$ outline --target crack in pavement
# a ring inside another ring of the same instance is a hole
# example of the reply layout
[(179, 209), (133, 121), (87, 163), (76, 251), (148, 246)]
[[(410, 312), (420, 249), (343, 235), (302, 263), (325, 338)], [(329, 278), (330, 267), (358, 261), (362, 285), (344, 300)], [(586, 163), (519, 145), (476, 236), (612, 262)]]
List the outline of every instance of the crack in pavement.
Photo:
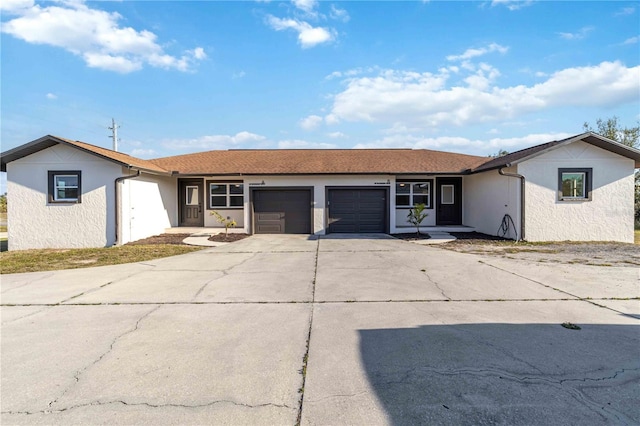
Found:
[(136, 322), (133, 328), (127, 330), (114, 338), (111, 343), (108, 349), (95, 360), (76, 372), (74, 375), (74, 382), (69, 386), (56, 398), (47, 404), (50, 408), (63, 397), (80, 381), (80, 377), (89, 369), (98, 363), (113, 350), (114, 346), (121, 338), (138, 330), (141, 322), (151, 314), (159, 309), (161, 306), (159, 305), (142, 315)]
[(70, 297), (61, 301), (57, 303), (59, 305), (64, 304), (69, 301), (75, 299), (84, 295), (92, 293), (101, 289), (108, 286), (130, 278), (137, 275), (149, 271), (139, 271), (132, 273), (125, 276), (106, 283), (90, 289), (83, 292)]
[(49, 273), (49, 274), (43, 276), (26, 282), (17, 286), (1, 291), (0, 294), (4, 294), (13, 290), (32, 284), (41, 280), (44, 279), (48, 278), (54, 275), (53, 273)]
[[(383, 385), (406, 385), (411, 386), (422, 385), (421, 377), (416, 381), (416, 372), (425, 372), (447, 377), (468, 375), (483, 378), (491, 377), (527, 384), (548, 384), (563, 392), (565, 392), (588, 408), (608, 421), (615, 419), (618, 423), (635, 424), (622, 413), (610, 407), (606, 407), (600, 402), (594, 401), (586, 395), (578, 388), (563, 385), (580, 382), (585, 383), (602, 383), (614, 380), (625, 373), (640, 371), (640, 367), (636, 368), (624, 368), (616, 370), (612, 375), (594, 378), (590, 377), (556, 379), (540, 376), (521, 376), (502, 370), (489, 368), (485, 369), (464, 368), (443, 370), (431, 367), (415, 367), (403, 372), (402, 376), (398, 379), (378, 382)], [(617, 386), (613, 383), (606, 386)], [(603, 411), (609, 416), (604, 415)]]
[(448, 296), (446, 295), (444, 291), (435, 280), (432, 279), (428, 272), (427, 272), (425, 268), (424, 270), (422, 270), (424, 274), (431, 283), (436, 286), (437, 289), (439, 290), (443, 297), (449, 301), (453, 300)]
[[(595, 299), (582, 297), (560, 289), (548, 285), (536, 280), (514, 272), (508, 270), (484, 261), (479, 259), (479, 263), (483, 264), (524, 279), (530, 281), (534, 283), (553, 290), (573, 297), (580, 301), (586, 302), (598, 307), (610, 310), (617, 313), (622, 315), (626, 315), (626, 313), (610, 307), (596, 303), (593, 300)], [(603, 299), (597, 299), (600, 300), (605, 300)]]
[(175, 403), (155, 404), (147, 402), (129, 402), (122, 400), (114, 400), (110, 401), (94, 401), (90, 402), (57, 409), (32, 411), (2, 411), (1, 414), (18, 415), (53, 414), (69, 411), (79, 408), (94, 406), (98, 406), (118, 404), (129, 406), (143, 406), (151, 408), (202, 408), (212, 406), (218, 404), (229, 404), (249, 408), (256, 408), (269, 407), (284, 408), (292, 410), (296, 410), (296, 408), (285, 404), (265, 403), (253, 405), (229, 400), (217, 400), (200, 404), (179, 404)]
[[(3, 325), (13, 323), (13, 322), (27, 318), (42, 312), (49, 310), (52, 306), (44, 306), (43, 308), (20, 317), (5, 321), (4, 320), (1, 324)], [(25, 307), (34, 306), (32, 305), (26, 305)], [(39, 306), (41, 305), (36, 305)]]
[(323, 401), (328, 399), (339, 398), (350, 398), (359, 396), (364, 394), (368, 394), (371, 392), (367, 391), (363, 391), (352, 394), (338, 394), (330, 395), (314, 400), (308, 400), (309, 403), (315, 403)]
[(209, 284), (215, 281), (223, 278), (229, 275), (229, 271), (244, 264), (250, 260), (254, 259), (256, 256), (255, 252), (254, 255), (246, 258), (240, 262), (225, 269), (214, 272), (222, 272), (222, 276), (217, 277), (210, 280), (205, 283), (196, 293), (192, 299), (193, 302), (205, 289)]

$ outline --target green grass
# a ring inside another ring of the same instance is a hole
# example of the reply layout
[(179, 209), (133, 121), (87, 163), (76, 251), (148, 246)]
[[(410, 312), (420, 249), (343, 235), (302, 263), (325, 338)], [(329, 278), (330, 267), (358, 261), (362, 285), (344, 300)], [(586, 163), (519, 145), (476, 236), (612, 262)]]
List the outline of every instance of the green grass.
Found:
[(170, 245), (129, 245), (105, 248), (73, 249), (48, 249), (13, 251), (4, 252), (0, 253), (0, 274), (83, 268), (137, 262), (187, 253), (203, 249), (205, 247), (199, 247), (183, 245)]
[(640, 230), (635, 230), (634, 239), (635, 244), (640, 244)]

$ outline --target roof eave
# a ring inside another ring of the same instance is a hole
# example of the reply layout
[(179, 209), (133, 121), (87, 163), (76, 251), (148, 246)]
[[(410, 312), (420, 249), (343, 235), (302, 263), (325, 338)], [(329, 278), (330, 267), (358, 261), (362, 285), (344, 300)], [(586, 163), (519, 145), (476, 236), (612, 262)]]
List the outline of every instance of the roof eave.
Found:
[(137, 166), (111, 158), (87, 149), (55, 136), (47, 135), (33, 141), (7, 151), (1, 155), (0, 164), (0, 171), (5, 172), (7, 163), (20, 159), (51, 147), (57, 144), (62, 144), (79, 150), (86, 153), (111, 162), (132, 170), (139, 170), (148, 174), (167, 175), (171, 175), (171, 172), (165, 172)]

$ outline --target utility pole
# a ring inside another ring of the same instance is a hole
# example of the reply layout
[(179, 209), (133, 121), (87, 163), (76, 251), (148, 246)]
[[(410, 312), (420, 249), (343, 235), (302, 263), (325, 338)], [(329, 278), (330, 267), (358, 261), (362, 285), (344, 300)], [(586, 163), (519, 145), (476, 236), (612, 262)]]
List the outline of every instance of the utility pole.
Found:
[(117, 129), (120, 127), (116, 125), (115, 119), (112, 118), (112, 126), (107, 128), (112, 131), (112, 136), (109, 137), (113, 139), (113, 150), (117, 152), (118, 150), (118, 142)]

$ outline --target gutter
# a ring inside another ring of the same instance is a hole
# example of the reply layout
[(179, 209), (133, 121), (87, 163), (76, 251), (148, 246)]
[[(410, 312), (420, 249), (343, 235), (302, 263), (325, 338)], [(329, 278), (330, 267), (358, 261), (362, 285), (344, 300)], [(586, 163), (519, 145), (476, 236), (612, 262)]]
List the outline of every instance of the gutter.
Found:
[(500, 167), (498, 171), (500, 175), (508, 177), (512, 177), (519, 178), (521, 186), (520, 209), (521, 218), (520, 229), (520, 240), (525, 240), (525, 199), (525, 177), (521, 174), (505, 172), (503, 170), (508, 167), (511, 167), (511, 164), (507, 164), (506, 166)]
[(125, 180), (135, 178), (140, 176), (141, 173), (139, 169), (136, 174), (132, 175), (124, 176), (116, 178), (114, 182), (115, 192), (115, 237), (114, 246), (120, 245), (120, 219), (119, 221), (121, 207), (120, 209), (121, 200), (120, 197), (119, 183)]

